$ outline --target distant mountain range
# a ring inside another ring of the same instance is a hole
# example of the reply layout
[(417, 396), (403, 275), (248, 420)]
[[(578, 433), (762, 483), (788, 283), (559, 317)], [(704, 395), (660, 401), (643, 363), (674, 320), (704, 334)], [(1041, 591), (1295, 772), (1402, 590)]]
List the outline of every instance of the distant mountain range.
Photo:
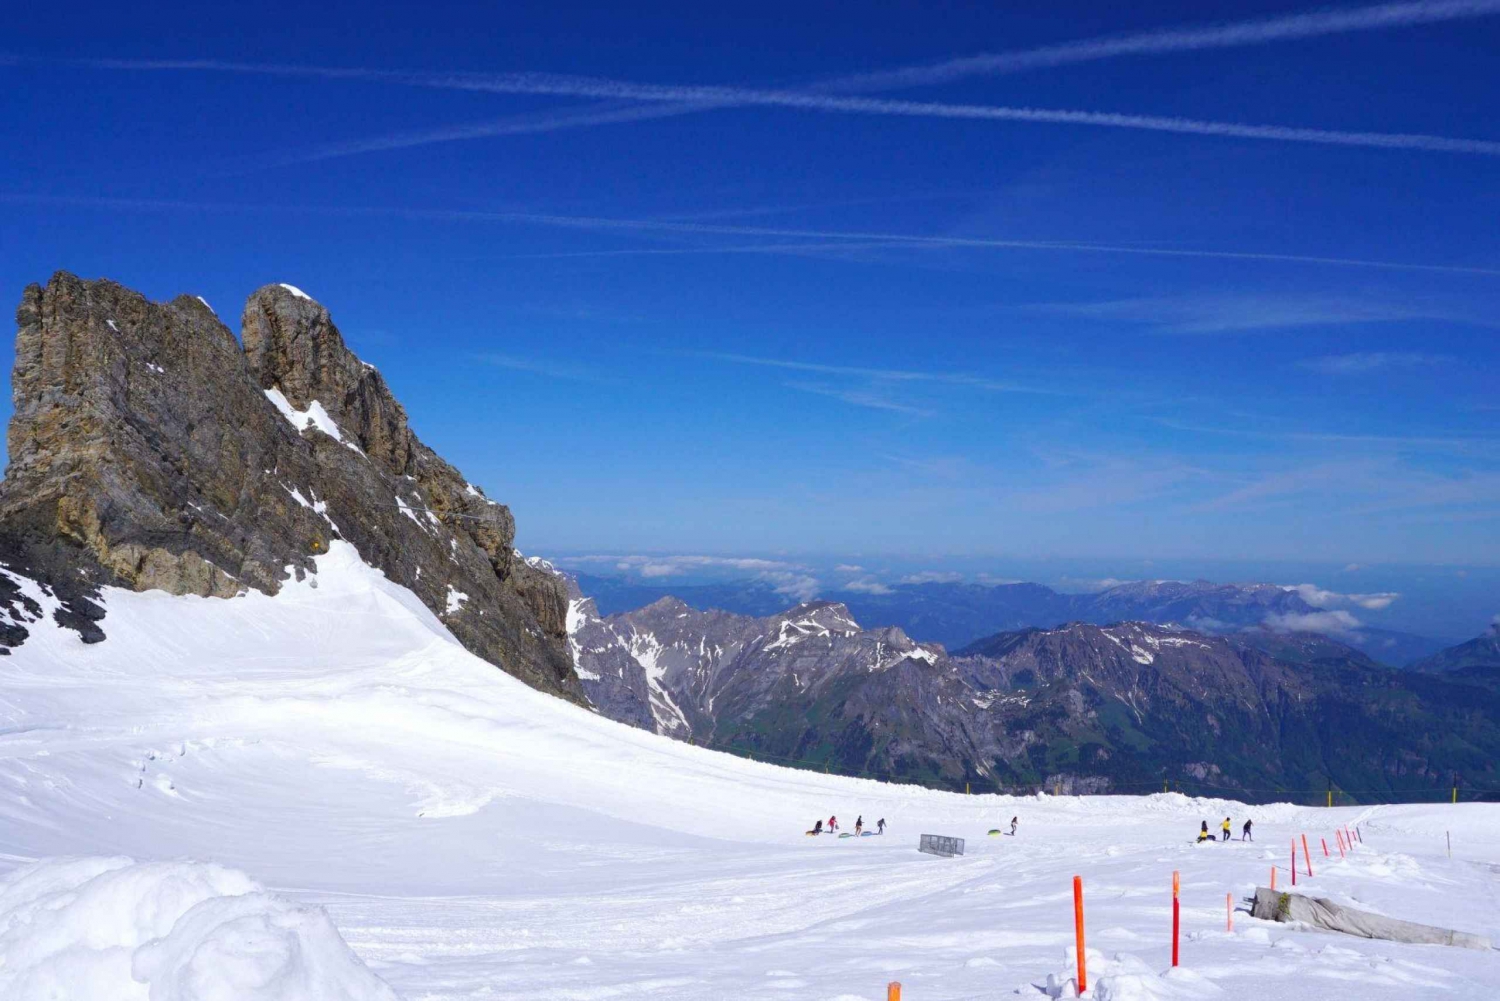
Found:
[(1500, 623), (1496, 623), (1486, 635), (1444, 650), (1411, 665), (1412, 669), (1423, 672), (1500, 671)]
[[(1327, 615), (1295, 591), (1273, 584), (1219, 584), (1206, 581), (1142, 581), (1122, 584), (1091, 594), (1062, 593), (1040, 584), (915, 583), (884, 586), (878, 591), (833, 589), (819, 597), (844, 604), (858, 621), (898, 626), (915, 640), (958, 648), (998, 631), (1055, 626), (1072, 621), (1104, 625), (1125, 620), (1182, 625), (1213, 634), (1250, 629), (1274, 646), (1277, 632), (1312, 632)], [(768, 616), (783, 610), (791, 599), (765, 582), (749, 581), (667, 588), (637, 583), (623, 578), (580, 574), (577, 583), (605, 615), (639, 608), (671, 595), (696, 608), (714, 608), (743, 615)], [(1446, 646), (1442, 641), (1400, 632), (1364, 627), (1340, 632), (1335, 639), (1363, 652), (1376, 662), (1398, 667), (1435, 654)]]
[[(601, 617), (592, 600), (575, 599), (568, 619), (578, 674), (591, 701), (607, 716), (681, 739), (797, 765), (954, 788), (1146, 791), (1172, 782), (1182, 789), (1261, 799), (1330, 786), (1362, 801), (1444, 789), (1455, 773), (1492, 783), (1496, 751), (1500, 751), (1500, 672), (1455, 677), (1391, 670), (1358, 651), (1317, 634), (1251, 631), (1218, 636), (1137, 621), (1104, 626), (1082, 623), (1000, 632), (950, 655), (894, 626), (865, 629), (841, 602), (808, 602), (766, 617), (700, 610), (672, 597), (642, 608)], [(1248, 607), (1243, 600), (1225, 596), (1224, 610)], [(1281, 601), (1269, 591), (1256, 591), (1267, 602)]]

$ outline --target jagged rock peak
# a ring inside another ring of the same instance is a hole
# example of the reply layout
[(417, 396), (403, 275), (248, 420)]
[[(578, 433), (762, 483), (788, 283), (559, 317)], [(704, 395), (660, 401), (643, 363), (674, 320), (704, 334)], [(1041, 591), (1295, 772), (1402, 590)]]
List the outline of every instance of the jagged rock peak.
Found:
[[(514, 556), (514, 518), (416, 438), (381, 376), (350, 353), (325, 309), (291, 286), (267, 286), (254, 293), (245, 310), (244, 348), (201, 298), (184, 296), (159, 304), (107, 280), (85, 281), (61, 271), (44, 286), (28, 286), (18, 310), (9, 465), (0, 490), (0, 557), (65, 593), (79, 581), (229, 598), (249, 588), (275, 594), (288, 574), (315, 572), (315, 559), (338, 539), (354, 545), (363, 560), (415, 593), (470, 650), (539, 688), (584, 701), (565, 643), (567, 588), (562, 578)], [(79, 593), (74, 615), (97, 621)]]
[(286, 284), (270, 284), (259, 289), (247, 300), (242, 319), (243, 348), (251, 374), (263, 390), (279, 392), (296, 411), (307, 411), (316, 401), (367, 455), (398, 475), (409, 473), (415, 439), (409, 428), (406, 414), (377, 369), (361, 361), (347, 346), (325, 307), (299, 290)]

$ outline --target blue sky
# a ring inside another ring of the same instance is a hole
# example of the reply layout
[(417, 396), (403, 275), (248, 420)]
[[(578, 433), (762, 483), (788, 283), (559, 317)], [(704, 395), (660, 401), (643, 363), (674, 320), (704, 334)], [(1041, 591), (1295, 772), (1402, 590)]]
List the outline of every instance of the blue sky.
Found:
[(537, 551), (883, 554), (1013, 559), (1298, 561), (1323, 564), (1500, 566), (1499, 126), (1500, 1), (1309, 9), (1283, 4), (1202, 5), (903, 5), (856, 11), (846, 5), (360, 5), (39, 9), (10, 23), (0, 60), (0, 285), (10, 297), (59, 268), (118, 280), (156, 298), (201, 293), (236, 330), (243, 298), (264, 282), (289, 281), (325, 303), (357, 352), (383, 369), (424, 438), (517, 512), (522, 546)]

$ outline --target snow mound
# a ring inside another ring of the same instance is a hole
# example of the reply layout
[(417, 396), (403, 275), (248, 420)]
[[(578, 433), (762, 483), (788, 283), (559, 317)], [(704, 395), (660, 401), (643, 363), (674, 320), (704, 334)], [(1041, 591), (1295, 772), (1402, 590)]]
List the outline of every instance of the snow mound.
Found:
[(0, 996), (10, 1001), (54, 1001), (66, 998), (109, 999), (113, 1001), (395, 1001), (396, 995), (355, 957), (321, 908), (300, 906), (264, 892), (243, 873), (214, 865), (190, 862), (137, 863), (126, 857), (56, 859), (19, 868), (0, 882)]

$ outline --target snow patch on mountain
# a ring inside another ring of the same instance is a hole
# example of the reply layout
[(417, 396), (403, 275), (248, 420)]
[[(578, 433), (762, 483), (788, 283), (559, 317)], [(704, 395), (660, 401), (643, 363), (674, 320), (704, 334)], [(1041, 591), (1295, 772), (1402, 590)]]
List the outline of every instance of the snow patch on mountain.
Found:
[(341, 430), (320, 402), (316, 400), (311, 401), (305, 410), (296, 410), (278, 387), (264, 390), (265, 395), (276, 407), (281, 414), (300, 432), (309, 428), (315, 428), (323, 432), (359, 454), (364, 454), (359, 446), (345, 437)]

